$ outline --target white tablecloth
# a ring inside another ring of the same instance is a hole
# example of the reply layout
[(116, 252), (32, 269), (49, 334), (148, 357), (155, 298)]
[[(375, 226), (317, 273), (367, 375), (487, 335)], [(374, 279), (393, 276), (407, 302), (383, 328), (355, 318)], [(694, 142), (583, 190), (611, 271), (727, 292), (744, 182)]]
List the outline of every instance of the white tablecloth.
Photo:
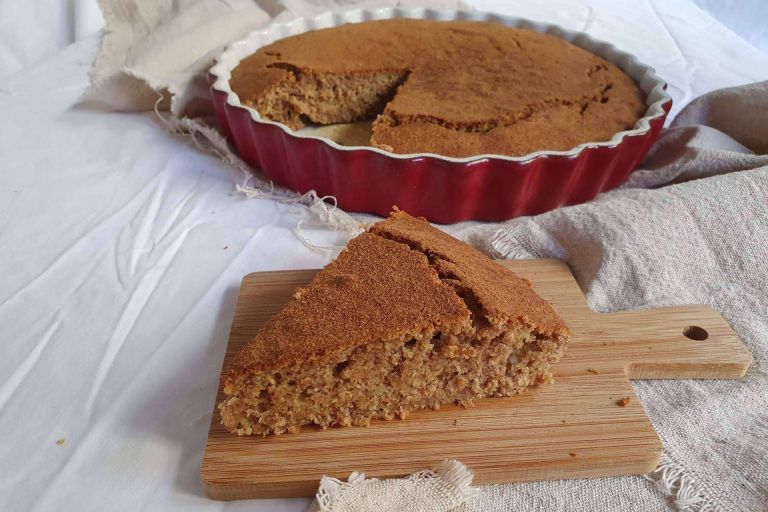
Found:
[[(166, 134), (154, 114), (119, 114), (99, 111), (77, 102), (88, 83), (87, 72), (99, 40), (92, 38), (70, 47), (44, 64), (0, 80), (0, 382), (0, 510), (166, 510), (184, 507), (196, 510), (304, 510), (306, 499), (221, 503), (204, 497), (198, 473), (239, 282), (244, 274), (255, 271), (323, 266), (329, 256), (309, 251), (292, 232), (302, 208), (234, 196), (233, 181), (240, 178), (216, 158), (201, 153), (187, 140)], [(688, 2), (562, 0), (540, 5), (522, 1), (474, 0), (473, 6), (558, 23), (611, 41), (655, 67), (668, 82), (678, 109), (692, 98), (716, 88), (768, 79), (768, 58)], [(334, 242), (334, 234), (316, 231), (314, 242)]]

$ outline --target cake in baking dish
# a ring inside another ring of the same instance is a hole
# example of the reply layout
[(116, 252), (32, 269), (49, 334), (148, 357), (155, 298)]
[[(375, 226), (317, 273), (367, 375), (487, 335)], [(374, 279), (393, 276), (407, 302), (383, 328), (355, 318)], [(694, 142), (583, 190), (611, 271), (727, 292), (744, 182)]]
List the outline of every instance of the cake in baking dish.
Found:
[(297, 290), (285, 307), (267, 322), (235, 358), (224, 377), (225, 398), (219, 405), (223, 424), (229, 431), (242, 435), (298, 432), (303, 425), (368, 425), (371, 420), (401, 418), (418, 408), (438, 408), (441, 404), (458, 403), (468, 407), (479, 398), (516, 395), (535, 383), (551, 381), (550, 367), (562, 354), (570, 332), (553, 308), (536, 294), (529, 283), (474, 249), (431, 226), (425, 221), (397, 211), (351, 241), (341, 255), (318, 273), (306, 287)]
[(541, 150), (568, 150), (580, 144), (608, 140), (619, 131), (632, 128), (645, 111), (644, 96), (633, 81), (616, 66), (555, 36), (484, 22), (438, 21), (399, 19), (357, 23), (303, 33), (274, 42), (242, 60), (233, 71), (230, 84), (243, 103), (256, 109), (263, 117), (299, 130), (308, 123), (324, 125), (374, 119), (370, 145), (397, 153), (432, 153), (457, 157), (485, 154), (522, 155)]

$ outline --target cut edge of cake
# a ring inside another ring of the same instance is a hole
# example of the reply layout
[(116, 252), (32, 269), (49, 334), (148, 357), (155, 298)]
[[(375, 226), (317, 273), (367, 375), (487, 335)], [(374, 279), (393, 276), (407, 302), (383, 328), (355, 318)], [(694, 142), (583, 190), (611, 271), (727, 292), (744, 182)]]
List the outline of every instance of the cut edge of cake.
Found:
[(299, 130), (308, 124), (325, 125), (354, 122), (377, 118), (384, 110), (399, 88), (407, 79), (409, 71), (400, 69), (383, 69), (366, 72), (344, 73), (315, 72), (298, 68), (289, 64), (276, 62), (266, 66), (271, 70), (282, 70), (283, 75), (275, 85), (262, 94), (254, 98), (245, 98), (244, 103), (254, 108), (265, 118), (282, 123), (294, 130)]

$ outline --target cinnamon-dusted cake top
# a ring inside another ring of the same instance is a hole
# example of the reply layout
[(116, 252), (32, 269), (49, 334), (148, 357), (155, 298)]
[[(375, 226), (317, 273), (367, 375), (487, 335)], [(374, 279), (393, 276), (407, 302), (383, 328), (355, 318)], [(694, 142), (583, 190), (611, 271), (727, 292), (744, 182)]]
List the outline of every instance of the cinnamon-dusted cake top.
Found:
[(343, 75), (355, 75), (397, 71), (403, 73), (403, 81), (374, 125), (372, 144), (400, 153), (431, 152), (454, 156), (488, 153), (519, 155), (538, 150), (566, 150), (580, 143), (607, 140), (615, 133), (632, 127), (645, 110), (643, 96), (633, 81), (614, 65), (555, 36), (483, 22), (437, 21), (398, 19), (351, 24), (304, 33), (276, 41), (243, 60), (233, 73), (230, 85), (245, 103), (253, 102), (285, 81), (301, 81), (304, 75), (329, 73)]
[[(471, 314), (482, 315), (482, 321), (518, 323), (547, 336), (567, 333), (567, 328), (551, 307), (533, 291), (529, 284), (471, 247), (433, 227), (423, 219), (415, 218), (396, 210), (389, 218), (372, 226), (370, 230), (351, 240), (346, 249), (305, 287), (297, 290), (290, 302), (265, 325), (255, 338), (236, 356), (231, 372), (252, 371), (279, 367), (297, 360), (320, 357), (345, 348), (351, 348), (384, 339), (418, 334), (431, 329), (442, 330), (469, 329)], [(479, 311), (469, 311), (479, 306)]]
[(469, 324), (470, 315), (464, 303), (455, 293), (451, 287), (440, 280), (424, 255), (400, 244), (369, 233), (363, 233), (349, 242), (348, 246), (306, 286), (297, 290), (292, 299), (282, 310), (269, 320), (257, 335), (237, 356), (233, 368), (247, 368), (252, 371), (280, 366), (301, 358), (321, 357), (327, 353), (401, 335), (416, 334), (435, 327), (445, 326), (449, 328)]
[(568, 333), (568, 328), (552, 307), (533, 290), (529, 282), (518, 277), (515, 273), (492, 260), (475, 249), (432, 226), (423, 219), (413, 217), (404, 212), (396, 210), (387, 219), (372, 226), (371, 232), (406, 244), (428, 255), (443, 278), (457, 281), (461, 293), (466, 293), (477, 306), (482, 317), (494, 323), (507, 322), (522, 324), (543, 335), (556, 335)]

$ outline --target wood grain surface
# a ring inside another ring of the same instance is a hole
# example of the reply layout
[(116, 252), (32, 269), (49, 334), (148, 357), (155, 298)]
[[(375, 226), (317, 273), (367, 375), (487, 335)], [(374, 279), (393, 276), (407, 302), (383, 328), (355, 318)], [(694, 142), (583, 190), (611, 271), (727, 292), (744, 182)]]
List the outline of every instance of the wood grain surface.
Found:
[[(407, 420), (375, 421), (370, 427), (330, 428), (324, 431), (309, 426), (297, 434), (262, 437), (241, 437), (225, 432), (215, 409), (200, 473), (209, 497), (220, 500), (312, 496), (322, 475), (345, 478), (353, 471), (362, 471), (371, 477), (393, 477), (432, 467), (447, 458), (457, 458), (474, 471), (476, 484), (648, 473), (656, 466), (662, 447), (628, 379), (732, 379), (744, 376), (752, 356), (719, 314), (707, 306), (688, 306), (608, 314), (591, 312), (567, 265), (552, 259), (499, 262), (532, 282), (536, 291), (557, 309), (574, 333), (563, 359), (554, 367), (555, 384), (538, 386), (521, 396), (480, 400), (471, 410), (456, 406), (414, 412)], [(233, 355), (256, 333), (260, 326), (286, 303), (295, 288), (306, 284), (317, 270), (252, 273), (243, 279), (223, 367), (225, 371)], [(618, 402), (628, 397), (629, 401), (623, 406)], [(223, 398), (220, 388), (217, 403)]]

